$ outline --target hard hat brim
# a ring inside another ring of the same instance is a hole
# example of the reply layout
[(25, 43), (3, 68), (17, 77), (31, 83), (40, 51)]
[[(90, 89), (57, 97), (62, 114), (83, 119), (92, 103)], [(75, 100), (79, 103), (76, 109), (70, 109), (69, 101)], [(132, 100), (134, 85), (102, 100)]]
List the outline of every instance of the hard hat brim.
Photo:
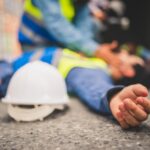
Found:
[(36, 106), (32, 108), (26, 108), (21, 106), (21, 107), (18, 105), (10, 105), (12, 104), (8, 105), (8, 113), (14, 120), (18, 121), (29, 122), (38, 120), (42, 120), (41, 121), (46, 117), (52, 113), (54, 113), (52, 112), (56, 109), (60, 109), (60, 110), (64, 109), (64, 106), (62, 105), (55, 106), (45, 105)]

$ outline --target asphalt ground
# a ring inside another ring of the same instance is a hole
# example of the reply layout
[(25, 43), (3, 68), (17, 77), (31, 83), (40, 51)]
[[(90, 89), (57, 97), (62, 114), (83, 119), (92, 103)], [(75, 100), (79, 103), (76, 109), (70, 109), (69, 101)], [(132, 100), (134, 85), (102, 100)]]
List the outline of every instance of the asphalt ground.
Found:
[(42, 122), (39, 121), (30, 123), (16, 122), (7, 115), (7, 109), (4, 104), (0, 104), (0, 150), (150, 150), (150, 119), (143, 123), (140, 127), (132, 129), (126, 130), (122, 130), (118, 124), (110, 117), (103, 116), (95, 113), (91, 111), (77, 100), (78, 99), (72, 98), (69, 109), (68, 107), (64, 112), (56, 111)]

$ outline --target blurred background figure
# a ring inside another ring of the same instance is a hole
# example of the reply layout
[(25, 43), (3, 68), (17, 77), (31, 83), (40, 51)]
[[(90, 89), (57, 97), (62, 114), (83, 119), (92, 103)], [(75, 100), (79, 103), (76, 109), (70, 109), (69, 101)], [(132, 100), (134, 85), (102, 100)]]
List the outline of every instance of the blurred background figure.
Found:
[(102, 37), (102, 41), (105, 42), (111, 42), (112, 40), (116, 40), (120, 42), (123, 42), (123, 39), (126, 37), (124, 36), (129, 28), (130, 23), (129, 18), (126, 17), (125, 14), (126, 7), (123, 1), (121, 0), (91, 0), (90, 4), (89, 5), (92, 15), (97, 19), (97, 21), (101, 22), (102, 27), (101, 31)]
[[(114, 40), (118, 41), (120, 46), (121, 44), (124, 50), (125, 48), (130, 54), (139, 56), (144, 59), (147, 65), (146, 66), (147, 69), (150, 70), (149, 64), (150, 62), (150, 52), (149, 47), (150, 49), (149, 40), (150, 38), (148, 32), (149, 34), (149, 14), (149, 1), (145, 0), (144, 3), (138, 0), (137, 1), (119, 0), (91, 0), (91, 1), (89, 5), (91, 12), (93, 16), (101, 26), (101, 31), (100, 35), (101, 35), (102, 42), (110, 42)], [(140, 9), (143, 8), (145, 9)]]

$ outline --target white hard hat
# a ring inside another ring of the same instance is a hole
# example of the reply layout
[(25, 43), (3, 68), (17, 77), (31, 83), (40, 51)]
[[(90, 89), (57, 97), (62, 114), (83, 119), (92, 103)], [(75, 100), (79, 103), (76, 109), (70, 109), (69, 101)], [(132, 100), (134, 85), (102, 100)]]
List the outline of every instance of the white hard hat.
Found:
[[(68, 99), (66, 87), (64, 80), (56, 68), (49, 64), (39, 61), (34, 61), (36, 62), (31, 62), (27, 64), (21, 68), (15, 73), (10, 81), (7, 92), (6, 97), (2, 99), (3, 102), (9, 104), (8, 108), (8, 112), (10, 116), (19, 121), (28, 121), (41, 120), (47, 116), (51, 113), (57, 108), (62, 109), (64, 105), (68, 103)], [(36, 106), (33, 108), (29, 107), (32, 105)]]

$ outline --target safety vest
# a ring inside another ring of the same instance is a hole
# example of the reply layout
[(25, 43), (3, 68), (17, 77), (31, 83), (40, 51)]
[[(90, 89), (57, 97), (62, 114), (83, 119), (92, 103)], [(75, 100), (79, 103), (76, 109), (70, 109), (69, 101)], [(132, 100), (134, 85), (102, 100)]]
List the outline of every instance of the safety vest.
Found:
[[(57, 41), (57, 40), (47, 29), (43, 20), (42, 12), (39, 9), (34, 3), (32, 0), (25, 0), (24, 7), (24, 12), (22, 16), (21, 22), (19, 30), (18, 39), (22, 46), (24, 47), (23, 50), (27, 50), (29, 49), (25, 46), (34, 47), (32, 48), (37, 47), (48, 45), (52, 45), (52, 46), (61, 44)], [(58, 1), (60, 5), (60, 9), (62, 14), (68, 21), (72, 21), (75, 15), (75, 11), (74, 6), (72, 0), (58, 0)]]
[[(25, 36), (29, 37), (38, 43), (40, 42), (38, 41), (42, 41), (41, 37), (45, 36), (44, 39), (49, 38), (48, 32), (46, 32), (46, 31), (42, 25), (42, 21), (43, 17), (41, 12), (32, 2), (32, 0), (26, 0), (24, 6), (25, 13), (24, 14), (22, 19), (22, 23), (23, 27), (22, 27), (20, 32), (21, 38), (26, 38)], [(106, 70), (107, 72), (107, 65), (103, 60), (96, 58), (88, 58), (83, 56), (68, 49), (63, 49), (62, 56), (59, 61), (58, 69), (65, 79), (66, 77), (70, 71), (72, 69), (76, 67), (91, 68), (102, 68)], [(59, 0), (61, 11), (61, 12), (66, 19), (70, 21), (74, 18), (75, 14), (75, 10), (71, 0)], [(35, 34), (35, 31), (39, 31), (37, 32)], [(35, 29), (34, 31), (34, 27), (35, 25)], [(45, 54), (43, 55), (47, 57)], [(27, 40), (30, 42), (28, 39)], [(41, 52), (40, 55), (42, 54)], [(26, 14), (27, 12), (27, 16)], [(33, 33), (32, 31), (33, 29)]]
[[(59, 0), (61, 11), (62, 14), (66, 19), (70, 21), (74, 18), (75, 14), (75, 10), (73, 5), (72, 0)], [(35, 17), (36, 19), (41, 20), (42, 18), (42, 14), (40, 10), (35, 6), (33, 5), (32, 0), (26, 0), (24, 6), (24, 10), (27, 12), (31, 15)]]
[(68, 49), (63, 49), (62, 53), (62, 57), (60, 58), (58, 66), (57, 66), (59, 71), (62, 75), (65, 79), (66, 78), (69, 72), (74, 68), (78, 67), (85, 68), (89, 68), (93, 69), (100, 68), (104, 70), (109, 74), (110, 74), (108, 67), (108, 66), (104, 60), (97, 58), (90, 58), (83, 56), (82, 56), (79, 54)]

